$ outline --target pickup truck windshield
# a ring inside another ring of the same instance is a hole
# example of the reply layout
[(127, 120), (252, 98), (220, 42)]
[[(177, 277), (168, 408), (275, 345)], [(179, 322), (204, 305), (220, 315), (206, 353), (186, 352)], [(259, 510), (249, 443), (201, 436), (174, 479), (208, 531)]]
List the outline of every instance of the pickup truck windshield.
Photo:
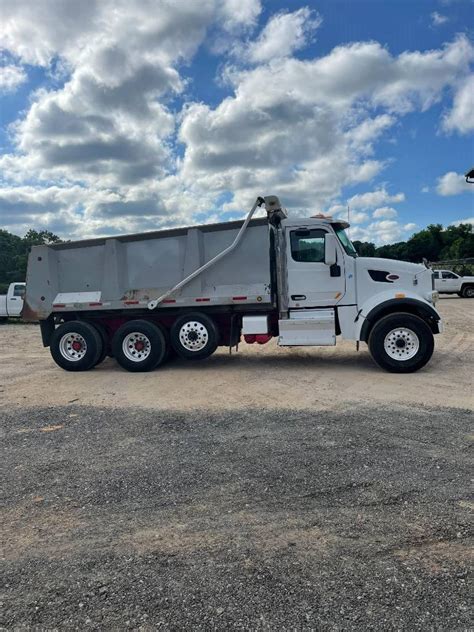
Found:
[(347, 254), (353, 257), (357, 257), (358, 255), (356, 250), (346, 233), (344, 228), (336, 225), (334, 228), (336, 234), (342, 245), (344, 249)]

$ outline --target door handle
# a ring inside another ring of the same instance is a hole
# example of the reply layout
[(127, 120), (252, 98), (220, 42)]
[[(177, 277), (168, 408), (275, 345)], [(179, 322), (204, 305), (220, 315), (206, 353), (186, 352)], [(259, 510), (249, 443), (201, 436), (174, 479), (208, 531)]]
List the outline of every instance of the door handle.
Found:
[(295, 301), (301, 301), (306, 300), (306, 295), (291, 295), (291, 299)]
[(18, 299), (14, 297), (11, 297), (10, 299), (11, 301), (15, 301)]

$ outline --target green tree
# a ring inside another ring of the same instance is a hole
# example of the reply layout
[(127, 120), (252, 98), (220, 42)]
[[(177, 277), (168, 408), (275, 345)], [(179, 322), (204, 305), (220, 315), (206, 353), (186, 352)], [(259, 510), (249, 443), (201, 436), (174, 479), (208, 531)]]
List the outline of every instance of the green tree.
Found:
[(352, 243), (360, 256), (367, 257), (375, 257), (376, 248), (374, 244), (370, 242), (362, 242), (357, 240)]

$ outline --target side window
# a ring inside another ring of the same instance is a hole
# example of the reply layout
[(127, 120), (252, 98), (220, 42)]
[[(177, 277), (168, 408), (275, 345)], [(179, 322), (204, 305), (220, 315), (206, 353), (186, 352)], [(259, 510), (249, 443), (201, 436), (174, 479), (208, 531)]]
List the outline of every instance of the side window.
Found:
[(440, 274), (439, 271), (434, 271), (434, 277), (435, 279), (439, 279), (440, 278)]
[(442, 278), (445, 279), (453, 279), (457, 278), (456, 275), (451, 272), (447, 271), (448, 272), (442, 272)]
[(13, 294), (15, 297), (19, 297), (23, 298), (25, 294), (25, 286), (21, 285), (15, 285)]
[(325, 246), (325, 237), (326, 231), (319, 229), (311, 230), (295, 230), (290, 233), (291, 249), (292, 258), (298, 262), (324, 262)]

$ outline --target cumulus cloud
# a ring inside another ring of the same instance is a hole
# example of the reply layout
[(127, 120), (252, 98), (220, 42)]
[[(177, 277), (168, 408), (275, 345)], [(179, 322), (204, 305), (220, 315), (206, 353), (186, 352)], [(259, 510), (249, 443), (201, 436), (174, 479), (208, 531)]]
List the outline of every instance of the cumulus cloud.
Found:
[(362, 194), (357, 194), (350, 198), (348, 202), (351, 208), (372, 209), (376, 207), (379, 207), (384, 204), (393, 203), (399, 203), (405, 201), (405, 196), (403, 192), (400, 192), (395, 194), (391, 194), (383, 187), (374, 191), (370, 191)]
[(453, 104), (452, 110), (445, 115), (443, 122), (443, 126), (446, 131), (456, 131), (462, 134), (466, 134), (474, 130), (474, 118), (473, 114), (474, 108), (474, 75), (472, 75), (461, 82), (455, 94)]
[(438, 178), (436, 190), (438, 194), (442, 196), (450, 196), (460, 194), (466, 192), (474, 192), (474, 188), (473, 185), (466, 183), (464, 175), (451, 171)]
[(321, 17), (306, 7), (292, 13), (282, 12), (272, 16), (259, 36), (247, 49), (247, 56), (249, 60), (255, 63), (267, 62), (275, 58), (286, 57), (306, 45), (313, 32), (321, 25), (322, 21)]
[(385, 206), (387, 207), (381, 207), (376, 209), (373, 213), (373, 217), (377, 219), (381, 219), (382, 218), (386, 219), (395, 218), (398, 214), (396, 210), (392, 207), (391, 207)]
[[(442, 122), (446, 130), (459, 129), (465, 102), (467, 65), (474, 55), (472, 44), (463, 35), (436, 50), (404, 52), (395, 56), (378, 42), (357, 42), (338, 46), (323, 56), (299, 60), (296, 53), (309, 42), (322, 19), (308, 8), (272, 15), (259, 34), (254, 35), (261, 10), (260, 0), (89, 0), (85, 3), (56, 0), (37, 2), (0, 0), (2, 19), (0, 46), (19, 63), (43, 67), (48, 71), (59, 66), (63, 74), (60, 86), (33, 93), (25, 115), (10, 128), (13, 150), (0, 158), (3, 224), (16, 227), (29, 216), (42, 219), (51, 229), (63, 226), (69, 236), (188, 223), (196, 214), (228, 212), (238, 214), (249, 207), (256, 194), (277, 193), (292, 213), (309, 213), (337, 205), (345, 186), (366, 184), (368, 191), (349, 198), (353, 222), (360, 224), (369, 221), (369, 212), (401, 202), (405, 196), (371, 182), (386, 166), (376, 155), (377, 144), (407, 112), (427, 109), (450, 90), (454, 93), (453, 107)], [(245, 52), (241, 60), (233, 56), (233, 44), (226, 49), (228, 95), (215, 105), (190, 101), (189, 63), (210, 32), (213, 39), (242, 40)], [(387, 237), (391, 227), (376, 225), (372, 229)]]
[(18, 66), (12, 65), (6, 65), (1, 67), (0, 68), (0, 93), (6, 93), (13, 92), (23, 83), (27, 80), (27, 75), (24, 69)]
[(450, 225), (458, 226), (461, 224), (471, 224), (474, 228), (474, 217), (467, 217), (467, 218), (456, 220), (450, 223)]

